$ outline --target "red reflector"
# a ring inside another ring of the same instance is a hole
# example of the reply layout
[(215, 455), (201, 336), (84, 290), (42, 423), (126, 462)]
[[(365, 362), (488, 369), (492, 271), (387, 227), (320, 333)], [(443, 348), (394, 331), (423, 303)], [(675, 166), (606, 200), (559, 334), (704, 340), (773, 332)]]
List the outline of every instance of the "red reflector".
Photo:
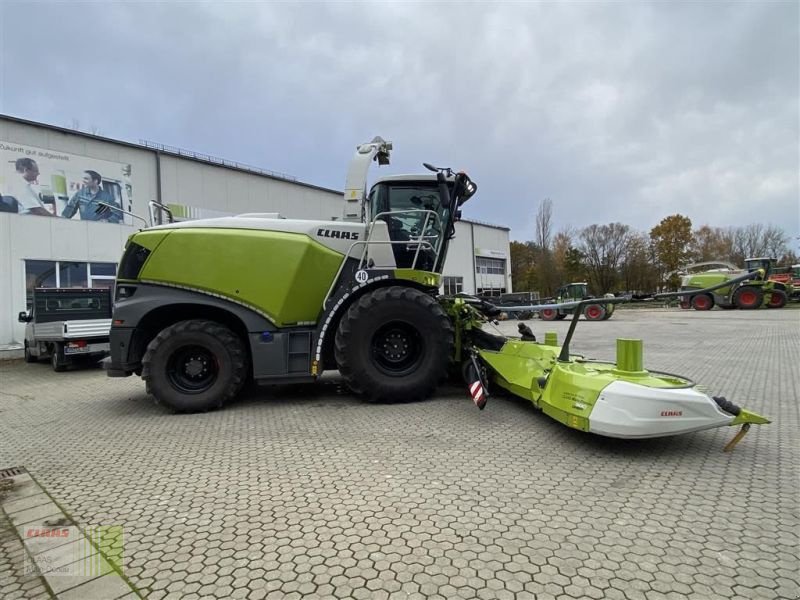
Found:
[(124, 320), (114, 320), (113, 323), (113, 325), (118, 326), (123, 324), (124, 322)]
[(68, 343), (69, 348), (70, 347), (75, 347), (82, 348), (87, 346), (87, 342), (84, 340), (79, 340), (81, 341), (77, 341)]

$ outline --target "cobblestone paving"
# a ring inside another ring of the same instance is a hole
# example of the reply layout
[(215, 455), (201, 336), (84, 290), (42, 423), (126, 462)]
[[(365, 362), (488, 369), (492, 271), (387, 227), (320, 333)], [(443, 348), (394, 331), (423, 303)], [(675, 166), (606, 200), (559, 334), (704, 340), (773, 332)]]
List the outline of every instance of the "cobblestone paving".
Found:
[[(712, 312), (653, 310), (620, 310), (608, 322), (582, 323), (573, 349), (593, 357), (612, 359), (614, 337), (643, 337), (646, 366), (690, 376), (738, 404), (771, 417), (774, 424), (753, 428), (731, 455), (720, 450), (735, 431), (729, 428), (649, 441), (608, 440), (566, 429), (521, 402), (497, 397), (480, 413), (460, 388), (446, 389), (430, 402), (399, 405), (368, 405), (340, 392), (335, 384), (255, 392), (221, 411), (200, 415), (171, 415), (150, 401), (139, 378), (107, 379), (99, 369), (53, 374), (48, 365), (0, 364), (0, 467), (24, 465), (75, 520), (84, 525), (122, 524), (125, 528), (125, 572), (148, 598), (518, 598), (593, 598), (657, 600), (663, 598), (800, 598), (798, 401), (800, 389), (800, 311)], [(5, 597), (17, 582), (0, 553), (0, 596)], [(566, 331), (567, 323), (530, 322), (535, 332)], [(501, 324), (506, 331), (516, 330), (513, 322)]]
[[(25, 575), (24, 570), (25, 550), (13, 526), (4, 514), (0, 513), (0, 597), (4, 600), (51, 598), (50, 594), (47, 590), (41, 577)], [(2, 481), (0, 481), (0, 496), (2, 496)], [(2, 442), (0, 442), (0, 449), (2, 449)], [(1, 453), (0, 457), (5, 458)]]

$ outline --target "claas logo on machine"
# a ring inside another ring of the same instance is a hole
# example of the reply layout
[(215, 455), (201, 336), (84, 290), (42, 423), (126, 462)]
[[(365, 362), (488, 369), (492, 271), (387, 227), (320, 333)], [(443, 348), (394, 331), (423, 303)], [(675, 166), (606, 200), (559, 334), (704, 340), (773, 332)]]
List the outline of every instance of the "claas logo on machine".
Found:
[(354, 241), (359, 239), (359, 235), (358, 232), (354, 232), (320, 228), (317, 232), (318, 237), (322, 237), (340, 239), (354, 240)]

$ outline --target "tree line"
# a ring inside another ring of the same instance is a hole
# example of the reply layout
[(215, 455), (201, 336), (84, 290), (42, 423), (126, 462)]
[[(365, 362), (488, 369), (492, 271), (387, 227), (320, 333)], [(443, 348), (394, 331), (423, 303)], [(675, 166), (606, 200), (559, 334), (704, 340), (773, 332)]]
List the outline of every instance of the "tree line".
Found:
[(723, 261), (742, 267), (745, 258), (766, 256), (778, 259), (780, 265), (791, 265), (800, 261), (790, 249), (788, 235), (778, 226), (755, 223), (744, 226), (723, 228), (705, 225), (695, 228), (687, 216), (676, 214), (665, 217), (646, 234), (621, 223), (594, 224), (582, 229), (566, 228), (554, 233), (552, 222), (552, 201), (546, 198), (540, 205), (536, 214), (534, 239), (526, 242), (511, 241), (511, 266), (514, 291), (538, 291), (543, 297), (553, 295), (561, 284), (580, 281), (588, 282), (592, 293), (647, 292), (678, 289), (679, 281), (678, 270), (694, 262)]

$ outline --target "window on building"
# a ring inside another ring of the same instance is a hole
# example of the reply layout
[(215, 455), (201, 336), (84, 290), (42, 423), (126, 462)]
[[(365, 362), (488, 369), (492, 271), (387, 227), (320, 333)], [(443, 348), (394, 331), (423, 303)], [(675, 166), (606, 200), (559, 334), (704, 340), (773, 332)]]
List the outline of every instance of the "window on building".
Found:
[(90, 263), (63, 261), (25, 260), (26, 294), (26, 303), (29, 311), (32, 305), (33, 288), (83, 288), (87, 287), (100, 288), (112, 288), (115, 279), (116, 263)]
[(458, 294), (463, 292), (463, 277), (449, 276), (445, 276), (443, 279), (443, 287), (445, 295), (453, 295)]
[(68, 262), (59, 262), (58, 274), (59, 273), (58, 287), (65, 288), (83, 288), (88, 287), (88, 275), (86, 263)]
[(491, 274), (506, 275), (506, 263), (505, 259), (490, 258), (484, 257), (476, 257), (475, 266), (476, 264), (476, 273), (483, 274)]
[(116, 264), (112, 263), (90, 263), (89, 266), (88, 275), (90, 283), (90, 287), (95, 288), (109, 288), (113, 287), (116, 275)]
[(485, 297), (498, 297), (502, 294), (506, 293), (506, 288), (480, 288), (480, 286), (477, 290), (477, 295)]

